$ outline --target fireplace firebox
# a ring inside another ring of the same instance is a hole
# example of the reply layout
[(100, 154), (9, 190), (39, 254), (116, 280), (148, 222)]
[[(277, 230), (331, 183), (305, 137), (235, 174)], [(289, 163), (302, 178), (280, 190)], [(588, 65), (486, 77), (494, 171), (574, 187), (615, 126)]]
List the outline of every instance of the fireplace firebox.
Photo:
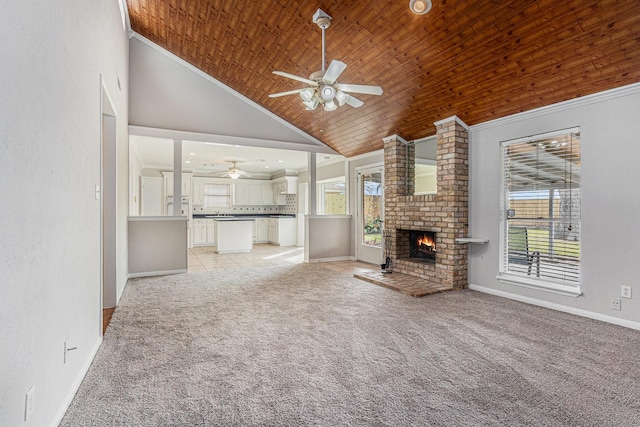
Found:
[(436, 236), (435, 232), (425, 231), (411, 231), (408, 233), (409, 243), (409, 258), (435, 262), (437, 249), (436, 246)]

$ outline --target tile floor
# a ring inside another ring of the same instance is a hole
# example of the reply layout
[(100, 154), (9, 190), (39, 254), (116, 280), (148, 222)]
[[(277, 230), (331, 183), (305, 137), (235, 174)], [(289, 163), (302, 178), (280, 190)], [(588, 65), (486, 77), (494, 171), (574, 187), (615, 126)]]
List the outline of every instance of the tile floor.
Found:
[[(304, 249), (300, 247), (290, 246), (281, 247), (268, 244), (254, 244), (254, 249), (250, 253), (217, 254), (214, 247), (195, 247), (189, 250), (188, 267), (189, 272), (208, 271), (223, 269), (239, 269), (250, 267), (302, 263), (304, 258)], [(323, 267), (346, 274), (351, 275), (372, 270), (378, 266), (356, 261), (322, 262)]]

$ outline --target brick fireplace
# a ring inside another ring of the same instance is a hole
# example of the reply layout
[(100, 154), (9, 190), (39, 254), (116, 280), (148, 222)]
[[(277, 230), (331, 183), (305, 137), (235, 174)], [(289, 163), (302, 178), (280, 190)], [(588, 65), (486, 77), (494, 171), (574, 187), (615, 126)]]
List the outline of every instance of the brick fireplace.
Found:
[[(396, 135), (384, 138), (384, 205), (385, 229), (390, 235), (386, 243), (390, 246), (392, 271), (427, 280), (448, 286), (455, 290), (467, 288), (467, 244), (457, 243), (454, 239), (467, 236), (468, 228), (468, 130), (466, 125), (455, 116), (436, 123), (437, 139), (437, 194), (421, 195), (414, 195), (415, 157), (415, 147)], [(410, 257), (408, 236), (411, 231), (421, 231), (435, 233), (435, 262)]]

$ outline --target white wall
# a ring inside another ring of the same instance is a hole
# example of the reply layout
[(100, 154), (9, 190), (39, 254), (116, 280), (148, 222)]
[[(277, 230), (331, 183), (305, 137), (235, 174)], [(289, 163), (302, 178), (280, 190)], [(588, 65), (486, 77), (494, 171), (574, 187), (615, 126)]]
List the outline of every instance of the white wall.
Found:
[[(636, 268), (640, 245), (640, 129), (640, 84), (638, 84), (471, 127), (469, 150), (470, 154), (470, 234), (474, 237), (489, 238), (488, 245), (469, 245), (469, 282), (471, 286), (482, 286), (484, 290), (538, 303), (563, 310), (637, 327), (640, 321), (640, 284)], [(498, 272), (501, 176), (500, 141), (567, 128), (580, 126), (582, 151), (581, 180), (582, 203), (581, 282), (582, 296), (575, 298), (504, 284), (495, 279)], [(610, 310), (610, 297), (620, 297), (620, 285), (634, 285), (635, 298), (622, 300), (622, 311)]]
[[(45, 426), (57, 423), (80, 382), (101, 340), (100, 241), (100, 202), (94, 198), (94, 185), (100, 182), (101, 96), (101, 74), (117, 113), (118, 217), (117, 237), (119, 290), (126, 281), (127, 137), (128, 42), (116, 0), (69, 0), (62, 2), (33, 0), (25, 2), (4, 2), (0, 16), (1, 91), (0, 116), (0, 199), (0, 269), (1, 273), (0, 299), (0, 426)], [(23, 421), (25, 394), (31, 386), (35, 386), (35, 408), (27, 423)], [(68, 338), (70, 346), (77, 346), (63, 365), (64, 340)], [(118, 90), (117, 77), (122, 84)]]
[(229, 137), (245, 138), (265, 144), (270, 141), (275, 143), (283, 142), (308, 145), (310, 149), (325, 146), (319, 141), (289, 124), (211, 77), (170, 53), (140, 36), (136, 35), (130, 42), (130, 88), (130, 124), (137, 126), (184, 131), (223, 136), (222, 142), (229, 143)]

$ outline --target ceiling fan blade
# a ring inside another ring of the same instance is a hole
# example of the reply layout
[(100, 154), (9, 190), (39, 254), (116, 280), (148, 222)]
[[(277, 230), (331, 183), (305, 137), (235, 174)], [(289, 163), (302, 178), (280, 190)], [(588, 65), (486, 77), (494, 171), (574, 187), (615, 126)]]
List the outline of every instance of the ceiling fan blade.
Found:
[(279, 71), (273, 71), (273, 75), (274, 74), (284, 77), (302, 82), (308, 84), (312, 86), (318, 86), (318, 83), (312, 80), (305, 78), (293, 75), (285, 72)]
[(349, 96), (348, 100), (345, 103), (355, 108), (361, 107), (364, 103), (364, 102), (352, 96)]
[(337, 84), (337, 89), (346, 92), (351, 92), (364, 94), (377, 95), (381, 95), (383, 92), (382, 88), (379, 86), (362, 85), (350, 84)]
[(344, 70), (346, 69), (347, 65), (340, 61), (336, 60), (332, 60), (329, 67), (325, 73), (322, 79), (325, 83), (329, 84), (333, 84)]
[(290, 95), (299, 93), (306, 89), (307, 88), (302, 88), (304, 89), (300, 89), (283, 92), (271, 94), (268, 95), (268, 97), (273, 98)]

